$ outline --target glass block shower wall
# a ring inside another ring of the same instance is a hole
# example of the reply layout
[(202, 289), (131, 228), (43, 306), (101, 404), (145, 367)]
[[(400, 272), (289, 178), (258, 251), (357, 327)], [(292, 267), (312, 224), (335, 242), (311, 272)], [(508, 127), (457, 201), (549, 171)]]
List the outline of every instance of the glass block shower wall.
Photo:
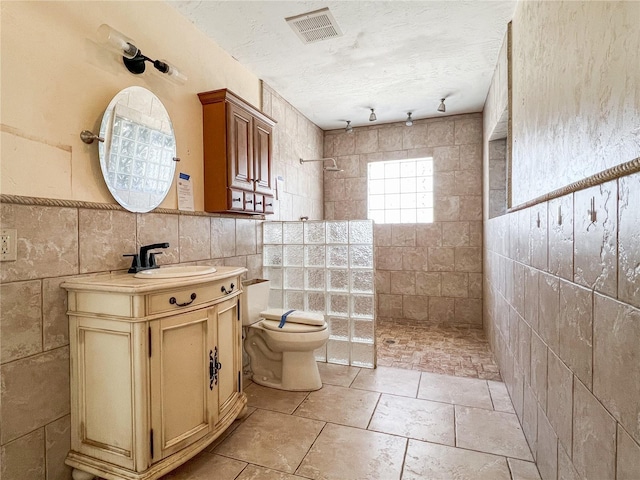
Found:
[(271, 281), (269, 306), (273, 308), (298, 309), (324, 314), (331, 334), (326, 346), (316, 351), (316, 360), (332, 363), (375, 368), (375, 326), (373, 222), (369, 220), (354, 221), (265, 222), (263, 230), (263, 262), (265, 278)]

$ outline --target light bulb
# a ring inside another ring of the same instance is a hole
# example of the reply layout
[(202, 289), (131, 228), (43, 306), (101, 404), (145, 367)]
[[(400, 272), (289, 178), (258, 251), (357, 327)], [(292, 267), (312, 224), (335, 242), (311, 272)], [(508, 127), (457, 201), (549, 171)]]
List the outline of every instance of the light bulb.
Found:
[(135, 45), (133, 40), (125, 36), (125, 35), (106, 24), (102, 24), (97, 30), (98, 36), (98, 40), (107, 47), (126, 58), (133, 59), (139, 53), (139, 49)]
[(170, 80), (177, 84), (184, 85), (187, 81), (187, 77), (176, 68), (176, 67), (165, 60), (154, 61), (154, 66), (160, 71), (166, 74)]

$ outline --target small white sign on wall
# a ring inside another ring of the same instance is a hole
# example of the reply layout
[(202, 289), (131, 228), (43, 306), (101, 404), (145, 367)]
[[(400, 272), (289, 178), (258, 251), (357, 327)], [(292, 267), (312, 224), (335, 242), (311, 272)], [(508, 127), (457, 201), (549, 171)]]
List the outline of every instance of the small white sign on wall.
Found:
[(179, 210), (188, 211), (194, 211), (194, 207), (193, 186), (190, 180), (190, 175), (181, 172), (177, 181), (178, 207)]

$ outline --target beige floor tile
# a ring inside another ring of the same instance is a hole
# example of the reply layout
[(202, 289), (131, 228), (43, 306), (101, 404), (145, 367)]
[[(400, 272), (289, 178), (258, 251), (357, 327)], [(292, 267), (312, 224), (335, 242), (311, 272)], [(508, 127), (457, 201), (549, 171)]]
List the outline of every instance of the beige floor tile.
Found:
[(380, 396), (378, 392), (372, 392), (331, 385), (324, 385), (322, 389), (310, 393), (293, 415), (366, 429)]
[(406, 439), (380, 433), (332, 424), (327, 424), (296, 472), (299, 475), (316, 480), (346, 480), (365, 479), (396, 480), (400, 478), (406, 444)]
[(509, 458), (508, 462), (511, 472), (513, 480), (541, 480), (541, 478), (535, 463)]
[(415, 398), (417, 392), (420, 379), (420, 372), (411, 370), (407, 370), (385, 367), (379, 367), (375, 369), (361, 369), (351, 386), (353, 388), (373, 391), (411, 397)]
[(510, 472), (504, 457), (471, 451), (452, 447), (413, 440), (409, 440), (403, 472), (402, 480), (448, 480), (452, 479), (459, 480), (511, 480)]
[(368, 429), (416, 439), (455, 446), (454, 409), (453, 405), (417, 399), (388, 395), (382, 395)]
[(235, 480), (303, 480), (305, 478), (294, 475), (292, 475), (274, 470), (252, 465), (248, 465)]
[(491, 381), (487, 381), (491, 397), (493, 404), (494, 410), (499, 411), (510, 413), (515, 413), (512, 403), (505, 384), (503, 382)]
[(161, 480), (234, 480), (245, 467), (246, 463), (221, 456), (203, 452), (181, 466), (167, 475), (163, 476)]
[(249, 417), (221, 444), (213, 452), (239, 460), (289, 473), (293, 473), (313, 443), (325, 424), (319, 421), (284, 414), (265, 410), (258, 410)]
[(248, 406), (290, 414), (301, 404), (308, 394), (308, 392), (299, 392), (287, 391), (266, 387), (253, 383), (245, 389), (248, 402)]
[(455, 404), (488, 409), (492, 410), (493, 406), (486, 380), (458, 377), (422, 372), (418, 394), (418, 398)]
[(349, 387), (360, 370), (360, 368), (356, 367), (319, 362), (317, 363), (321, 379), (324, 384), (328, 384)]
[(515, 414), (484, 410), (484, 409), (455, 406), (456, 422), (456, 439), (458, 447), (511, 457), (529, 461), (534, 461), (519, 423)]
[(206, 451), (210, 453), (220, 444), (244, 421), (254, 412), (257, 410), (255, 407), (247, 407), (247, 412), (245, 416), (241, 419), (237, 419), (215, 440), (206, 448)]

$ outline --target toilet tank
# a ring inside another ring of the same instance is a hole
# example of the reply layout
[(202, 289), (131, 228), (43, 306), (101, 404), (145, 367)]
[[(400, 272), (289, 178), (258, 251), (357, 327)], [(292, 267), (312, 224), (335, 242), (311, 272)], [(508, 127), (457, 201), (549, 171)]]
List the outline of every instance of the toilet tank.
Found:
[(250, 325), (256, 322), (260, 319), (259, 314), (268, 308), (270, 284), (270, 281), (265, 279), (251, 279), (242, 282), (244, 291), (241, 302), (241, 315), (243, 325)]

